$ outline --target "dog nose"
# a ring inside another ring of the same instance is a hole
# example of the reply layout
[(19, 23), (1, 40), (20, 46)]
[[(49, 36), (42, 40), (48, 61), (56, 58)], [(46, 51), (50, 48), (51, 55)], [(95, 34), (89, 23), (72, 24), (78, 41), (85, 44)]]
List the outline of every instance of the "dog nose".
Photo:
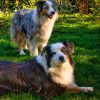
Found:
[(51, 14), (54, 15), (55, 13), (55, 11), (52, 11)]
[(64, 62), (65, 60), (63, 56), (60, 56), (59, 59), (61, 62)]

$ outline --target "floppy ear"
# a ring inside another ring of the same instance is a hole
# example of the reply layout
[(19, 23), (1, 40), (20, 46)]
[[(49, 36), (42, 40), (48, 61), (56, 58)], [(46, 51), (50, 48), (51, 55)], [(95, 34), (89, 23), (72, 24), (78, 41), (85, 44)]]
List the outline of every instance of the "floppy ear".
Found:
[(63, 42), (63, 43), (69, 52), (72, 54), (74, 53), (74, 43), (72, 42), (67, 41)]
[(41, 1), (43, 0), (37, 2), (36, 1), (35, 6), (40, 7), (38, 6), (43, 6), (43, 4), (47, 1)]
[(39, 1), (35, 3), (35, 6), (37, 6), (37, 10), (38, 14), (42, 11), (43, 7), (43, 6), (46, 1)]
[(46, 46), (43, 48), (43, 52), (42, 50), (41, 55), (47, 54), (49, 52), (50, 48), (50, 46)]
[(49, 46), (44, 47), (43, 51), (41, 53), (42, 57), (44, 55), (46, 59), (47, 63), (47, 66), (50, 67), (51, 66), (50, 63), (50, 59), (51, 53), (50, 55), (51, 48), (50, 44)]
[(67, 50), (68, 55), (69, 57), (68, 56), (69, 62), (73, 67), (75, 64), (75, 63), (70, 52), (70, 51)]

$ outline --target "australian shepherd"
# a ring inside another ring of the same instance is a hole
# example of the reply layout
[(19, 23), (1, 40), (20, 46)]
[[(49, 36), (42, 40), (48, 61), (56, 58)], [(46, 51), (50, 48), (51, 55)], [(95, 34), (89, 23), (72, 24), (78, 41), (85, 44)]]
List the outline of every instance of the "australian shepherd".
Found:
[(34, 56), (39, 54), (42, 50), (44, 46), (46, 46), (51, 35), (52, 30), (55, 22), (58, 17), (58, 15), (56, 7), (54, 0), (40, 0), (35, 4), (37, 8), (35, 10), (31, 10), (23, 9), (16, 12), (13, 17), (12, 20), (11, 29), (10, 27), (11, 33), (10, 31), (11, 35), (12, 40), (13, 40), (17, 43), (19, 50), (20, 55), (24, 55), (25, 53), (23, 49), (27, 48), (28, 47), (30, 54)]
[(69, 42), (61, 42), (53, 44), (45, 47), (44, 48), (40, 55), (37, 56), (27, 61), (19, 63), (10, 62), (6, 61), (0, 61), (0, 89), (2, 89), (0, 94), (3, 93), (3, 90), (8, 90), (18, 92), (27, 91), (31, 91), (36, 94), (41, 95), (47, 98), (52, 97), (50, 96), (60, 95), (68, 90), (72, 91), (73, 92), (91, 92), (93, 91), (93, 87), (79, 87), (79, 86), (75, 84), (74, 77), (74, 62), (72, 58), (73, 48), (73, 43)]

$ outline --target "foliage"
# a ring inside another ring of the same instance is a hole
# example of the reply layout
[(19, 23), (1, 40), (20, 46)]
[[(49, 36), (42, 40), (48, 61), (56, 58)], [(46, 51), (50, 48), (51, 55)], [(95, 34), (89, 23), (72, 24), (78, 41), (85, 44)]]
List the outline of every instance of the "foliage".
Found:
[(0, 0), (0, 6), (1, 10), (6, 11), (12, 11), (17, 9), (18, 11), (18, 9), (27, 8), (33, 8), (33, 6), (36, 1), (37, 0), (27, 0), (29, 1), (25, 0)]
[[(34, 8), (34, 3), (39, 0), (28, 0), (28, 1), (27, 0), (0, 0), (0, 8), (2, 11), (10, 11), (11, 12), (11, 11), (14, 11), (19, 9), (23, 9), (23, 8)], [(56, 0), (57, 6), (60, 13), (63, 13), (63, 14), (72, 14), (72, 13), (76, 13), (79, 12), (79, 8), (77, 4), (78, 3), (78, 0)], [(98, 7), (97, 7), (97, 5), (96, 5), (97, 3), (100, 2), (99, 0), (88, 0), (89, 2), (88, 2), (89, 11), (90, 13), (95, 13), (95, 14), (99, 12), (99, 9), (100, 9), (100, 5), (98, 5)], [(99, 8), (99, 9), (96, 9), (96, 8)]]

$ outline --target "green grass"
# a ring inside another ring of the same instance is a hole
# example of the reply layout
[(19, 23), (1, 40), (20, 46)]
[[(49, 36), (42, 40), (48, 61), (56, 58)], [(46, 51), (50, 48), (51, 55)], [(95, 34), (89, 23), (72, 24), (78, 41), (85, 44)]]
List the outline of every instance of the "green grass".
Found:
[[(73, 41), (75, 45), (75, 53), (73, 56), (76, 65), (75, 68), (75, 77), (76, 83), (80, 86), (93, 86), (95, 89), (96, 90), (92, 93), (77, 93), (79, 94), (66, 93), (59, 97), (53, 97), (53, 100), (100, 100), (100, 16), (94, 17), (92, 15), (86, 16), (81, 15), (77, 14), (72, 14), (74, 15), (66, 15), (64, 21), (62, 17), (62, 15), (56, 23), (51, 37), (48, 44), (61, 41)], [(16, 44), (11, 41), (10, 39), (9, 30), (11, 18), (11, 13), (9, 16), (5, 17), (3, 16), (6, 16), (2, 13), (0, 16), (2, 20), (4, 23), (4, 27), (0, 28), (0, 60), (6, 60), (19, 62), (20, 61), (24, 61), (30, 58), (31, 58), (27, 52), (27, 55), (23, 56), (19, 56)], [(3, 95), (5, 96), (0, 97), (0, 100), (32, 100), (32, 94), (28, 93), (18, 94), (10, 93), (12, 94)], [(42, 97), (33, 96), (33, 100), (40, 100)]]

